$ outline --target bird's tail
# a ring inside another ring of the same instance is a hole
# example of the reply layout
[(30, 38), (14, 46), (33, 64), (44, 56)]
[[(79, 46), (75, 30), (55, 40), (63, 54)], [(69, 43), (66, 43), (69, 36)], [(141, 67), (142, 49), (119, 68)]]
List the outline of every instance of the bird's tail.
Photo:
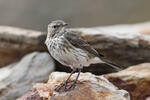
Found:
[(113, 63), (104, 57), (98, 58), (99, 57), (95, 57), (92, 62), (93, 64), (100, 63), (104, 63), (115, 69), (117, 71), (121, 71), (123, 67)]
[(115, 64), (108, 60), (104, 58), (103, 57), (102, 61), (111, 67), (117, 70), (117, 71), (121, 71), (123, 67), (119, 65)]
[(118, 71), (121, 71), (122, 70), (120, 66), (113, 63), (107, 62), (105, 62), (105, 63)]

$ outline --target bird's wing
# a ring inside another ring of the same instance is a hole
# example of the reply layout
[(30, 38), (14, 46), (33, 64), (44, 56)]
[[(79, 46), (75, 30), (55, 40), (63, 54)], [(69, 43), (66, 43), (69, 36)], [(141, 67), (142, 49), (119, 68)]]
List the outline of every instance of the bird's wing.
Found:
[(103, 55), (98, 53), (96, 50), (91, 47), (90, 46), (89, 44), (78, 35), (77, 36), (77, 32), (75, 32), (71, 31), (73, 32), (69, 31), (71, 32), (67, 33), (64, 35), (67, 40), (74, 46), (78, 48), (80, 48), (88, 52), (90, 53), (88, 54), (91, 54), (97, 57), (105, 57)]
[(118, 71), (122, 70), (121, 69), (121, 66), (118, 65), (111, 62), (112, 61), (107, 60), (107, 58), (106, 58), (101, 54), (99, 54), (96, 50), (91, 47), (90, 46), (87, 42), (82, 39), (78, 34), (77, 36), (77, 32), (72, 32), (74, 31), (67, 33), (64, 35), (67, 40), (74, 46), (78, 48), (80, 48), (84, 50), (97, 57), (101, 58), (102, 61), (110, 66), (114, 68)]

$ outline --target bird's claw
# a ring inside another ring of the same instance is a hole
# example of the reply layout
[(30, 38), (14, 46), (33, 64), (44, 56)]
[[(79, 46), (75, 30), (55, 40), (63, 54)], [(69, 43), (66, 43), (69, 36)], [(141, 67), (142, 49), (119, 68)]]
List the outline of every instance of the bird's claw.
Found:
[(69, 84), (68, 85), (69, 81), (63, 81), (59, 86), (58, 84), (54, 90), (58, 92), (59, 92), (63, 91), (61, 92), (65, 91), (63, 92), (73, 90), (76, 86), (76, 81), (73, 81), (73, 83), (71, 82), (73, 84)]
[(65, 91), (67, 88), (68, 81), (65, 81), (64, 85), (65, 87)]
[(63, 81), (61, 84), (56, 86), (54, 90), (58, 92), (62, 89), (64, 88), (64, 92), (65, 91), (69, 90), (67, 88), (68, 81)]
[(74, 81), (72, 85), (67, 89), (70, 90), (71, 90), (75, 88), (76, 87), (76, 83), (78, 82)]

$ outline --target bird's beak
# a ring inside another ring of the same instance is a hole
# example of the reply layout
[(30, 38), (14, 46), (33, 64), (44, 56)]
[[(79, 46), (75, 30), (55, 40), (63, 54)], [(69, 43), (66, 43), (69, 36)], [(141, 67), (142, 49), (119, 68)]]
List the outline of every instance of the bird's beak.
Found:
[(67, 26), (68, 24), (69, 23), (64, 23), (63, 26)]

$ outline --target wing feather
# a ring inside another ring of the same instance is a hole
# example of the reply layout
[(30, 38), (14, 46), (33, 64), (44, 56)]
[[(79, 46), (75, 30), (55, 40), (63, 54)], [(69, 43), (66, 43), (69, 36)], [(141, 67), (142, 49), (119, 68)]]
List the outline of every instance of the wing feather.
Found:
[(96, 50), (91, 47), (90, 46), (89, 44), (78, 35), (76, 34), (78, 33), (69, 32), (68, 34), (68, 32), (64, 35), (67, 40), (74, 46), (78, 48), (80, 48), (88, 52), (90, 53), (88, 54), (91, 54), (97, 57), (105, 57), (103, 55), (98, 53)]
[(102, 61), (110, 66), (114, 68), (118, 71), (122, 70), (121, 69), (121, 66), (120, 66), (109, 61), (101, 54), (99, 54), (96, 50), (91, 47), (90, 46), (89, 44), (78, 35), (77, 36), (78, 33), (71, 31), (73, 32), (68, 32), (64, 35), (67, 40), (74, 46), (78, 48), (80, 48), (88, 52), (90, 53), (88, 54), (91, 54), (97, 57), (101, 58)]

